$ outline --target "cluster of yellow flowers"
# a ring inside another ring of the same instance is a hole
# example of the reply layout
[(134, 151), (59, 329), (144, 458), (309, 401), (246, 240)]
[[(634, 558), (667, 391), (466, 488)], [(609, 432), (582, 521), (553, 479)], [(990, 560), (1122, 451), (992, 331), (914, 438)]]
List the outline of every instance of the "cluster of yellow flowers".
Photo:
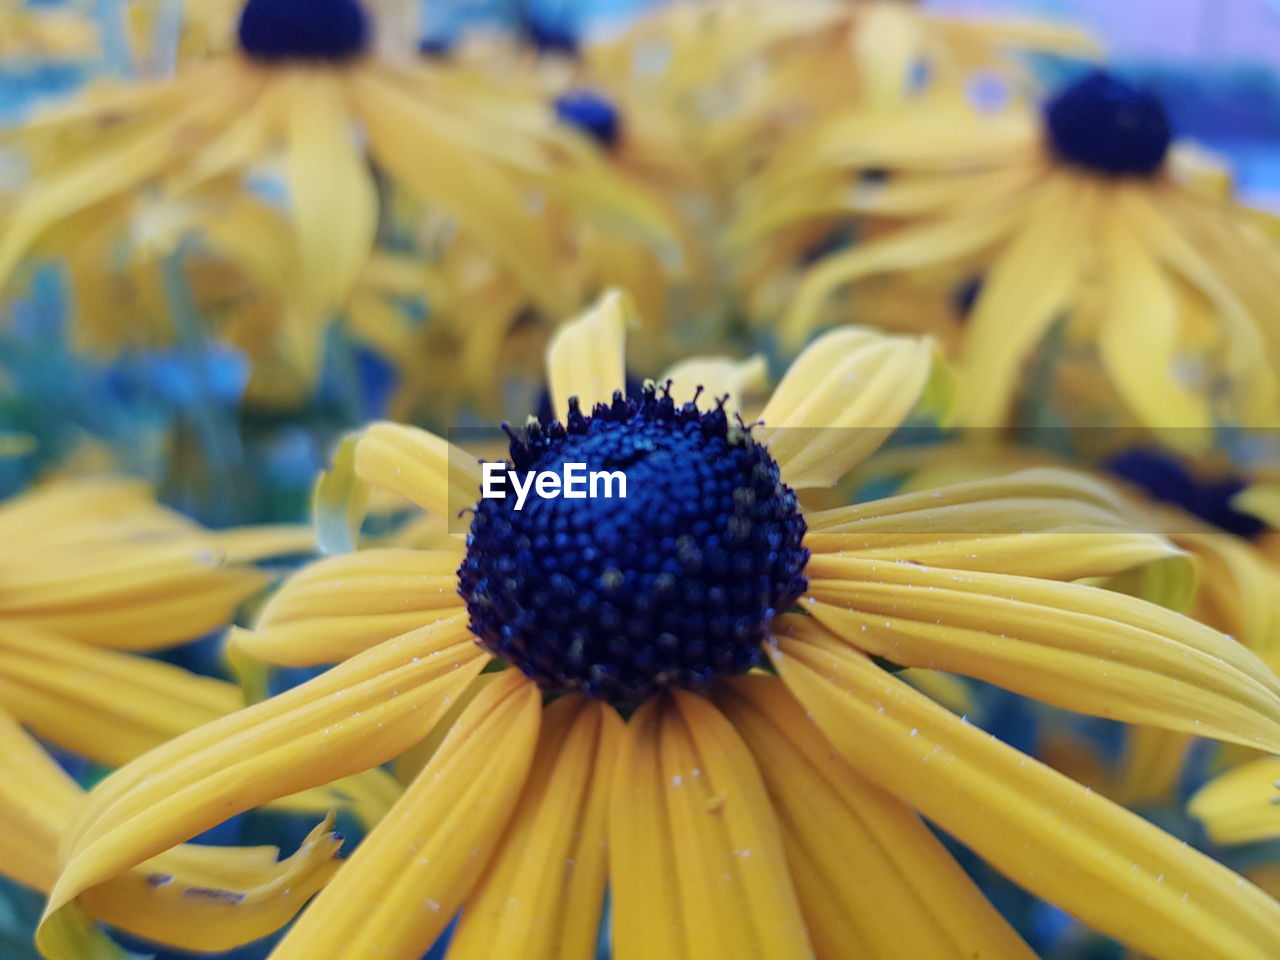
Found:
[[(318, 390), (333, 337), (374, 350), (396, 371), (390, 418), (352, 431), (315, 487), (313, 529), (246, 515), (235, 529), (205, 530), (134, 481), (87, 476), (82, 462), (0, 508), (0, 874), (46, 897), (34, 943), (47, 960), (128, 958), (106, 928), (182, 951), (221, 952), (277, 933), (272, 959), (416, 960), (439, 941), (457, 958), (759, 960), (1034, 958), (1026, 926), (1001, 913), (928, 822), (1026, 890), (1141, 955), (1170, 960), (1274, 960), (1280, 953), (1280, 869), (1261, 861), (1245, 877), (1132, 811), (1146, 804), (1185, 805), (1219, 846), (1280, 838), (1280, 449), (1280, 226), (1238, 201), (1224, 165), (1175, 137), (1165, 106), (1109, 69), (1091, 37), (1059, 24), (951, 19), (902, 0), (694, 0), (661, 7), (608, 40), (465, 34), (450, 48), (417, 43), (416, 4), (394, 0), (126, 3), (130, 79), (98, 79), (0, 133), (23, 174), (0, 192), (0, 313), (24, 298), (41, 270), (55, 266), (67, 297), (71, 349), (100, 357), (192, 336), (243, 352), (250, 371), (243, 407), (295, 418)], [(1124, 756), (1111, 764), (1061, 728), (1024, 753), (971, 722), (992, 689), (1123, 726)], [(0, 58), (93, 58), (103, 32), (73, 10), (0, 3)], [(629, 494), (611, 501), (482, 499), (481, 454), (519, 471), (577, 466), (623, 473)], [(266, 806), (319, 820), (296, 852), (187, 842), (236, 816)], [(533, 414), (505, 448), (464, 449), (446, 437), (458, 422)], [(155, 656), (217, 631), (222, 680)], [(55, 761), (67, 753), (112, 770), (87, 791)], [(1045, 90), (1030, 56), (1074, 64), (1073, 81)], [(1047, 417), (1072, 439), (1070, 451), (1023, 443)], [(1203, 740), (1218, 741), (1210, 777), (1186, 760)], [(344, 860), (335, 812), (364, 834)], [(310, 679), (276, 693), (280, 668), (310, 668)]]

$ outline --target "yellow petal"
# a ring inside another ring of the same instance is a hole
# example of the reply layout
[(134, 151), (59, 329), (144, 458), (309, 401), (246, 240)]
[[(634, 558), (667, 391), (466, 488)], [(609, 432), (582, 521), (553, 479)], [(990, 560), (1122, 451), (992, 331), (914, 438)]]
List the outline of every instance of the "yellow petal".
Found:
[[(85, 892), (80, 903), (89, 914), (146, 939), (188, 950), (212, 952), (229, 950), (266, 936), (286, 925), (319, 888), (335, 875), (341, 863), (333, 859), (342, 841), (328, 819), (316, 826), (291, 857), (279, 862), (276, 847), (232, 848), (185, 844), (151, 859), (124, 875)], [(44, 955), (52, 960), (83, 960), (83, 953), (60, 952), (50, 945), (63, 918), (59, 916), (41, 929), (38, 941)]]
[(974, 716), (979, 714), (981, 707), (974, 695), (972, 685), (963, 678), (941, 671), (918, 669), (906, 670), (903, 674), (903, 679), (935, 701), (958, 715), (967, 716)]
[(58, 847), (62, 834), (81, 800), (82, 793), (76, 784), (4, 710), (0, 710), (0, 823), (0, 874), (43, 892), (51, 888), (58, 874)]
[(886, 336), (865, 328), (847, 327), (832, 331), (810, 344), (793, 362), (760, 416), (763, 425), (756, 428), (756, 438), (767, 445), (781, 468), (784, 481), (794, 488), (829, 486), (876, 449), (911, 413), (929, 380), (934, 361), (932, 342), (926, 339)]
[(46, 632), (11, 624), (0, 626), (0, 700), (5, 710), (45, 739), (101, 763), (116, 767), (188, 730), (227, 714), (243, 705), (237, 685), (191, 673), (179, 667), (151, 659), (88, 647)]
[(377, 218), (377, 198), (371, 174), (356, 143), (340, 77), (331, 71), (296, 72), (290, 79), (293, 86), (289, 100), (287, 174), (300, 252), (306, 305), (318, 313), (317, 322), (344, 306), (371, 251)]
[(578, 696), (567, 696), (554, 701), (544, 713), (540, 738), (528, 781), (499, 848), (465, 906), (462, 919), (450, 942), (449, 959), (519, 957), (523, 960), (586, 960), (595, 957), (606, 876), (606, 816), (611, 767), (623, 726), (613, 707)]
[(1151, 563), (1174, 563), (1191, 586), (1195, 571), (1190, 556), (1161, 536), (1133, 531), (1132, 507), (1105, 484), (1084, 474), (1055, 468), (1035, 468), (997, 477), (946, 485), (807, 515), (810, 532), (805, 543), (815, 553), (855, 553), (862, 558), (907, 561), (938, 567), (1002, 572), (1015, 571), (1024, 576), (1069, 580), (1114, 574)]
[(700, 405), (704, 408), (724, 397), (728, 398), (725, 407), (730, 416), (743, 409), (743, 398), (764, 386), (767, 373), (767, 364), (763, 355), (757, 354), (746, 360), (739, 361), (718, 357), (692, 357), (674, 364), (658, 379), (659, 383), (671, 383), (671, 394), (680, 403), (690, 398), (701, 388)]
[(235, 631), (235, 644), (249, 656), (275, 664), (297, 666), (337, 662), (405, 632), (461, 613), (464, 604), (458, 593), (457, 570), (463, 557), (460, 550), (373, 549), (315, 561), (292, 576), (263, 607), (253, 631)]
[(312, 510), (317, 544), (322, 551), (329, 554), (349, 553), (357, 549), (370, 493), (368, 486), (356, 473), (356, 453), (360, 437), (356, 435), (348, 435), (339, 444), (333, 456), (332, 466), (318, 477), (313, 489)]
[[(561, 202), (585, 221), (617, 235), (632, 245), (642, 244), (655, 247), (671, 259), (680, 256), (679, 226), (660, 198), (653, 195), (643, 182), (620, 175), (618, 169), (601, 160), (595, 153), (593, 144), (589, 150), (571, 149), (572, 161), (533, 180), (553, 199)], [(548, 132), (553, 138), (586, 137), (575, 130), (556, 129)]]
[(342, 778), (322, 787), (311, 788), (273, 801), (269, 804), (270, 809), (307, 813), (322, 814), (336, 810), (348, 810), (367, 831), (375, 827), (389, 811), (402, 794), (401, 784), (392, 774), (379, 766)]
[(1191, 428), (1166, 434), (1166, 439), (1192, 443), (1212, 423), (1205, 399), (1179, 380), (1176, 366), (1179, 359), (1180, 313), (1172, 285), (1121, 206), (1104, 214), (1101, 251), (1107, 274), (1098, 342), (1102, 362), (1123, 397), (1142, 422), (1152, 427)]
[(1264, 484), (1260, 483), (1249, 486), (1234, 497), (1231, 505), (1237, 509), (1254, 515), (1265, 521), (1272, 527), (1280, 528), (1280, 484)]
[(1220, 776), (1199, 790), (1189, 801), (1188, 811), (1203, 822), (1209, 834), (1216, 842), (1226, 844), (1249, 843), (1280, 837), (1280, 761), (1280, 757), (1266, 757), (1239, 766)]
[(1227, 533), (1194, 531), (1177, 534), (1174, 539), (1182, 547), (1195, 555), (1199, 570), (1199, 587), (1193, 612), (1194, 617), (1231, 636), (1264, 658), (1280, 648), (1280, 607), (1274, 600), (1280, 593), (1280, 570), (1254, 545)]
[(361, 69), (352, 74), (349, 87), (355, 106), (364, 122), (375, 159), (391, 176), (422, 200), (454, 215), (466, 230), (502, 260), (548, 315), (559, 316), (571, 308), (572, 300), (562, 281), (564, 273), (556, 258), (556, 245), (547, 242), (544, 226), (526, 210), (525, 199), (515, 182), (499, 167), (463, 143), (457, 142), (442, 128), (438, 117), (429, 107), (373, 70)]
[(275, 557), (297, 554), (308, 554), (314, 551), (316, 544), (315, 534), (308, 526), (279, 524), (235, 528), (211, 532), (211, 539), (220, 551), (225, 563), (242, 563)]
[(1071, 24), (1040, 18), (989, 17), (985, 16), (980, 19), (949, 19), (946, 24), (951, 30), (959, 29), (979, 34), (983, 43), (1011, 50), (1018, 48), (1029, 50), (1066, 54), (1079, 58), (1097, 57), (1102, 52), (1097, 39), (1086, 30)]
[(1030, 959), (1035, 957), (913, 811), (866, 779), (838, 757), (804, 710), (776, 679), (754, 676), (733, 680), (717, 693), (716, 702), (755, 755), (779, 821), (788, 857), (816, 954), (826, 960), (908, 957), (969, 960), (975, 956)]
[(475, 699), (431, 761), (381, 824), (364, 840), (336, 878), (314, 902), (273, 953), (274, 960), (323, 956), (337, 960), (397, 960), (421, 955), (450, 922), (483, 871), (520, 796), (537, 744), (542, 698), (536, 685), (517, 670), (509, 669)]
[[(340, 844), (330, 833), (327, 821), (316, 828), (294, 856), (279, 864), (274, 847), (242, 848), (184, 845), (151, 860), (127, 874), (90, 890), (84, 902), (92, 915), (132, 933), (161, 943), (194, 949), (221, 950), (254, 940), (284, 925), (336, 868), (332, 858)], [(43, 892), (51, 889), (58, 875), (58, 845), (84, 795), (52, 759), (11, 719), (0, 712), (0, 816), (6, 827), (0, 831), (0, 869), (7, 876)], [(54, 960), (121, 955), (93, 925), (83, 910), (72, 909), (41, 935), (41, 949)]]
[(1021, 374), (1021, 367), (1076, 292), (1091, 243), (1089, 236), (1098, 199), (1096, 190), (1086, 181), (1060, 172), (1050, 179), (1024, 208), (1022, 223), (985, 277), (983, 288), (969, 320), (960, 367), (953, 418), (957, 424), (973, 427), (1003, 426)]
[(186, 168), (168, 181), (167, 188), (176, 193), (197, 187), (225, 174), (243, 171), (269, 155), (273, 145), (273, 138), (284, 126), (290, 116), (288, 105), (293, 90), (290, 83), (267, 82), (246, 99), (245, 111), (220, 134), (202, 145)]
[[(1211, 241), (1207, 247), (1198, 246), (1194, 233), (1177, 213), (1179, 191), (1171, 190), (1168, 194), (1152, 197), (1145, 192), (1129, 191), (1118, 195), (1124, 214), (1140, 233), (1146, 246), (1174, 271), (1210, 300), (1214, 324), (1222, 330), (1221, 350), (1228, 386), (1237, 404), (1232, 414), (1248, 423), (1273, 424), (1278, 389), (1275, 372), (1263, 359), (1271, 354), (1260, 330), (1260, 322), (1243, 298), (1242, 292), (1222, 276), (1224, 264), (1214, 260), (1210, 253), (1219, 243)], [(1239, 252), (1235, 243), (1222, 248)], [(1247, 253), (1243, 253), (1244, 259), (1254, 259)], [(1170, 209), (1165, 211), (1166, 201), (1170, 201)]]
[(23, 551), (0, 559), (0, 576), (6, 587), (0, 598), (0, 618), (97, 646), (125, 649), (151, 649), (189, 640), (228, 623), (238, 605), (270, 581), (266, 573), (229, 563), (227, 550), (236, 559), (248, 559), (297, 546), (304, 539), (287, 528), (269, 528), (260, 535), (247, 528), (214, 534), (156, 503), (146, 485), (110, 480), (54, 483), (11, 500), (0, 510), (0, 537), (27, 545)]
[(178, 737), (116, 771), (93, 790), (67, 838), (65, 868), (50, 898), (47, 917), (86, 890), (245, 809), (379, 765), (425, 735), (450, 703), (481, 669), (486, 659), (471, 638), (463, 618), (419, 629), (360, 654), (306, 683)]
[(1135, 725), (1127, 728), (1124, 752), (1118, 764), (1114, 783), (1108, 791), (1109, 796), (1128, 807), (1168, 801), (1174, 794), (1187, 752), (1194, 741), (1189, 735), (1154, 727)]
[(778, 826), (759, 773), (744, 744), (723, 715), (704, 699), (684, 691), (642, 704), (629, 721), (616, 761), (609, 823), (614, 956), (621, 960), (724, 960), (809, 958), (812, 954), (788, 872)]
[(1280, 905), (1234, 873), (1129, 812), (1055, 772), (945, 711), (825, 632), (812, 618), (785, 616), (776, 623), (779, 643), (770, 653), (783, 678), (839, 752), (856, 770), (908, 803), (1019, 884), (1138, 951), (1168, 960), (1266, 960), (1280, 954)]
[(397, 494), (452, 523), (462, 511), (475, 505), (480, 495), (481, 469), (477, 459), (432, 433), (413, 427), (385, 422), (371, 424), (360, 437), (355, 450), (355, 469), (359, 477), (369, 483)]
[(858, 213), (886, 216), (917, 216), (943, 212), (957, 202), (972, 196), (976, 185), (967, 178), (951, 178), (928, 174), (913, 176), (909, 173), (897, 174), (885, 182), (850, 184), (848, 173), (802, 180), (772, 195), (756, 196), (749, 194), (744, 198), (744, 209), (728, 237), (729, 243), (742, 248), (767, 241), (771, 233), (808, 221), (851, 215)]
[(961, 258), (993, 246), (1012, 231), (1016, 224), (1013, 204), (993, 210), (983, 210), (980, 215), (958, 216), (901, 230), (826, 258), (807, 272), (779, 328), (785, 346), (796, 347), (821, 321), (823, 304), (841, 287), (876, 274), (916, 269)]
[(584, 414), (589, 414), (594, 404), (610, 402), (615, 391), (625, 391), (625, 344), (627, 327), (636, 323), (630, 298), (618, 291), (609, 291), (593, 306), (558, 329), (546, 348), (546, 363), (554, 413), (561, 418), (568, 412), (570, 397), (577, 397)]
[(505, 670), (491, 670), (480, 674), (456, 697), (425, 738), (417, 742), (397, 757), (394, 764), (395, 777), (402, 786), (410, 784), (438, 751), (445, 738), (470, 704), (485, 688), (500, 677)]
[(863, 12), (853, 38), (853, 53), (859, 68), (859, 78), (863, 85), (862, 95), (866, 103), (875, 108), (890, 108), (901, 106), (907, 98), (924, 51), (923, 23), (920, 14), (915, 10), (892, 4), (871, 4)]
[(1089, 586), (1001, 574), (950, 571), (912, 564), (827, 555), (814, 558), (809, 564), (810, 598), (801, 603), (814, 617), (854, 645), (900, 664), (946, 670), (982, 679), (1064, 708), (1134, 723), (1144, 723), (1267, 749), (1280, 749), (1280, 682), (1254, 655), (1229, 638), (1189, 618), (1135, 598)]

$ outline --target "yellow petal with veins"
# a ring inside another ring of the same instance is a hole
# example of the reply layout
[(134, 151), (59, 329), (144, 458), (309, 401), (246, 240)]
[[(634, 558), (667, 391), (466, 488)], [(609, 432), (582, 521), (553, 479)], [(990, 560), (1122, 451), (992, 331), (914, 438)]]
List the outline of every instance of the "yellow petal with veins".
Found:
[(0, 707), (46, 740), (105, 765), (118, 766), (180, 734), (238, 709), (244, 704), (237, 685), (148, 658), (91, 648), (46, 632), (3, 623), (0, 627)]
[(459, 614), (464, 604), (458, 593), (457, 571), (462, 559), (462, 550), (418, 550), (388, 548), (367, 550), (323, 559), (298, 570), (265, 604), (252, 631), (235, 631), (233, 640), (242, 653), (278, 665), (299, 666), (338, 662), (404, 632)]
[[(82, 960), (123, 955), (91, 922), (89, 914), (138, 936), (182, 948), (210, 951), (228, 949), (258, 938), (282, 926), (333, 873), (337, 865), (332, 859), (340, 844), (327, 821), (316, 828), (293, 857), (278, 863), (275, 847), (235, 848), (184, 844), (86, 892), (82, 908), (77, 905), (41, 936), (41, 950), (52, 960)], [(0, 816), (6, 827), (0, 834), (0, 872), (40, 891), (50, 891), (58, 875), (58, 845), (84, 795), (77, 785), (12, 719), (0, 713)]]
[(1113, 574), (1154, 563), (1167, 563), (1190, 590), (1194, 583), (1195, 568), (1190, 556), (1163, 537), (1133, 530), (1132, 507), (1116, 492), (1091, 476), (1057, 468), (1037, 468), (995, 477), (927, 489), (806, 515), (810, 531), (805, 543), (816, 554), (855, 554), (861, 558), (911, 562), (940, 567), (998, 572), (1018, 571), (1018, 575), (1067, 580)]
[(797, 489), (832, 485), (874, 450), (908, 418), (926, 388), (935, 361), (931, 340), (883, 335), (867, 328), (845, 327), (827, 333), (808, 346), (792, 364), (762, 412), (754, 436), (767, 446), (781, 468), (784, 482)]
[(743, 410), (743, 399), (763, 387), (766, 380), (767, 364), (763, 355), (757, 354), (745, 360), (739, 361), (718, 357), (692, 357), (681, 361), (666, 370), (658, 379), (659, 385), (671, 381), (671, 394), (680, 404), (691, 398), (701, 388), (700, 405), (703, 409), (727, 396), (725, 408), (730, 417)]
[(611, 768), (623, 726), (616, 711), (609, 705), (579, 696), (565, 696), (553, 702), (544, 712), (539, 743), (528, 780), (503, 840), (469, 900), (449, 948), (449, 960), (519, 956), (524, 960), (589, 960), (595, 956), (607, 873), (606, 817)]
[(1251, 843), (1280, 837), (1280, 785), (1280, 757), (1272, 756), (1248, 762), (1227, 772), (1200, 789), (1190, 800), (1187, 810), (1202, 822), (1215, 842), (1226, 844)]
[(479, 498), (481, 485), (481, 469), (477, 459), (432, 433), (413, 427), (386, 422), (370, 424), (359, 438), (355, 450), (355, 471), (366, 482), (390, 491), (451, 522), (464, 510), (473, 506)]
[(994, 427), (1003, 425), (1025, 361), (1078, 291), (1085, 259), (1091, 247), (1090, 233), (1100, 199), (1090, 182), (1060, 172), (1048, 180), (1024, 206), (1023, 221), (986, 274), (981, 291), (971, 315), (961, 358), (953, 418), (957, 424), (972, 427)]
[(340, 76), (327, 71), (299, 71), (289, 78), (292, 86), (288, 107), (287, 175), (301, 258), (304, 303), (316, 325), (328, 319), (327, 314), (343, 309), (371, 252), (378, 213), (376, 193), (370, 171), (356, 142)]
[(775, 622), (779, 643), (770, 653), (783, 678), (840, 754), (859, 772), (908, 803), (1019, 884), (1138, 951), (1168, 960), (1268, 960), (1280, 954), (1280, 904), (1234, 873), (1129, 812), (1055, 772), (945, 711), (834, 637), (810, 618), (788, 615)]
[(625, 391), (625, 349), (627, 328), (635, 323), (634, 309), (628, 296), (620, 291), (609, 291), (593, 306), (558, 329), (546, 349), (546, 363), (554, 414), (561, 419), (567, 414), (570, 397), (577, 397), (584, 415), (589, 415), (593, 406), (598, 403), (609, 404), (615, 391)]
[(812, 954), (789, 875), (777, 822), (759, 773), (742, 740), (722, 714), (705, 699), (682, 691), (642, 704), (630, 719), (617, 756), (609, 822), (614, 955), (620, 960), (727, 960), (809, 958)]
[(952, 571), (905, 563), (826, 555), (814, 557), (808, 566), (809, 596), (800, 603), (809, 613), (851, 644), (899, 664), (945, 670), (982, 679), (1066, 709), (1222, 739), (1264, 749), (1280, 750), (1280, 682), (1258, 658), (1233, 640), (1189, 618), (1135, 598), (1089, 586), (1002, 574)]
[(274, 960), (311, 960), (319, 955), (334, 960), (400, 960), (426, 951), (466, 899), (485, 866), (517, 804), (535, 752), (540, 723), (541, 695), (536, 685), (517, 670), (508, 670), (473, 701), (434, 757), (379, 826), (361, 844), (334, 881), (324, 890), (272, 954)]
[(797, 701), (776, 678), (750, 676), (733, 680), (718, 691), (715, 700), (747, 743), (758, 763), (780, 824), (787, 853), (816, 954), (827, 960), (910, 957), (964, 960), (980, 956), (1033, 959), (1032, 953), (914, 812), (870, 782), (839, 758)]
[(245, 809), (373, 767), (390, 759), (423, 736), (484, 665), (486, 657), (473, 642), (463, 617), (413, 631), (358, 655), (304, 684), (179, 736), (114, 772), (93, 790), (65, 840), (65, 867), (51, 895), (46, 920), (83, 892)]

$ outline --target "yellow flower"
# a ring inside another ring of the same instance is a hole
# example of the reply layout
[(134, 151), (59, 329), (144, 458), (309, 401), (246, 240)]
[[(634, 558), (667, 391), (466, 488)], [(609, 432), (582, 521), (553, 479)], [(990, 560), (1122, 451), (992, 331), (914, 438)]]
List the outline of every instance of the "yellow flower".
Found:
[(1079, 56), (1096, 54), (1096, 45), (1083, 31), (1043, 21), (955, 18), (898, 0), (799, 0), (782, 5), (764, 0), (694, 0), (670, 5), (642, 19), (615, 41), (601, 43), (587, 53), (591, 69), (617, 87), (646, 81), (650, 97), (662, 103), (670, 114), (685, 118), (688, 136), (702, 144), (720, 179), (736, 179), (773, 154), (777, 137), (803, 129), (817, 117), (853, 106), (891, 111), (923, 96), (953, 105), (962, 103), (978, 70), (992, 83), (1004, 80), (1008, 96), (1021, 97), (1032, 84), (1012, 54), (1022, 51), (1049, 51)]
[(868, 277), (893, 273), (907, 283), (982, 279), (963, 334), (955, 420), (963, 425), (1003, 424), (1019, 386), (1022, 368), (1056, 319), (1066, 317), (1068, 343), (1089, 345), (1134, 418), (1147, 426), (1204, 427), (1215, 421), (1271, 423), (1277, 411), (1274, 365), (1280, 338), (1269, 317), (1280, 293), (1280, 249), (1231, 203), (1174, 177), (1168, 121), (1160, 102), (1106, 73), (1094, 72), (1051, 98), (1038, 121), (1018, 110), (983, 117), (925, 106), (896, 116), (853, 111), (834, 116), (784, 147), (756, 185), (735, 232), (739, 249), (757, 247), (776, 233), (815, 218), (868, 213), (894, 225), (853, 248), (828, 255), (806, 270), (783, 321), (783, 334), (794, 344), (822, 321), (824, 304), (838, 288)]
[(285, 0), (248, 0), (240, 16), (237, 50), (180, 67), (175, 78), (87, 90), (75, 103), (33, 119), (13, 133), (31, 163), (32, 177), (0, 221), (0, 284), (41, 240), (75, 220), (118, 236), (132, 215), (139, 191), (157, 187), (164, 201), (187, 198), (281, 157), (298, 268), (293, 301), (311, 323), (321, 323), (345, 307), (372, 249), (379, 211), (373, 171), (365, 161), (364, 145), (378, 168), (432, 209), (446, 214), (512, 276), (532, 303), (554, 317), (578, 306), (581, 296), (560, 264), (560, 251), (531, 207), (539, 196), (559, 205), (564, 216), (631, 230), (657, 246), (672, 243), (667, 216), (622, 187), (600, 155), (561, 129), (548, 106), (532, 96), (513, 101), (511, 94), (462, 69), (438, 63), (403, 63), (370, 50), (373, 26), (358, 0), (318, 0), (304, 6)]
[[(237, 685), (129, 653), (172, 647), (224, 626), (242, 601), (264, 588), (269, 577), (249, 564), (258, 557), (311, 550), (310, 531), (289, 526), (211, 532), (156, 504), (144, 484), (118, 480), (66, 480), (50, 484), (0, 505), (0, 717), (0, 873), (47, 893), (58, 875), (57, 847), (82, 800), (82, 791), (19, 725), (29, 728), (45, 740), (102, 764), (119, 765), (184, 732), (238, 709), (244, 703)], [(322, 824), (293, 858), (277, 864), (275, 848), (180, 847), (88, 893), (96, 914), (133, 933), (175, 945), (242, 943), (262, 936), (287, 921), (335, 870), (331, 858), (339, 843)], [(87, 944), (91, 927), (69, 932), (71, 948)], [(228, 897), (247, 909), (227, 912)]]
[(751, 429), (731, 425), (729, 403), (676, 404), (701, 383), (713, 397), (735, 396), (757, 365), (706, 361), (686, 365), (669, 389), (623, 398), (626, 304), (615, 294), (558, 333), (546, 353), (554, 407), (566, 420), (512, 437), (511, 457), (524, 470), (577, 458), (626, 470), (628, 501), (547, 500), (516, 512), (513, 498), (477, 500), (481, 466), (439, 437), (398, 424), (374, 423), (344, 450), (319, 496), (344, 493), (358, 508), (362, 482), (408, 498), (439, 518), (473, 508), (470, 536), (429, 549), (373, 548), (328, 558), (300, 571), (266, 606), (254, 632), (237, 636), (240, 652), (275, 664), (339, 663), (312, 681), (171, 741), (116, 772), (92, 791), (66, 841), (66, 860), (38, 938), (47, 956), (58, 957), (57, 932), (83, 915), (84, 893), (242, 809), (403, 756), (411, 786), (277, 947), (273, 957), (417, 958), (462, 909), (450, 956), (591, 958), (608, 881), (615, 957), (1032, 956), (912, 810), (917, 810), (1032, 891), (1146, 953), (1163, 958), (1271, 958), (1280, 948), (1280, 905), (1201, 854), (947, 712), (871, 659), (974, 675), (1064, 707), (1272, 748), (1280, 744), (1280, 683), (1242, 647), (1205, 626), (1135, 598), (1069, 581), (1177, 561), (1178, 551), (1161, 538), (1127, 531), (1106, 489), (1046, 470), (817, 512), (801, 510), (793, 492), (833, 484), (910, 414), (931, 379), (930, 343), (844, 327), (816, 341), (795, 361)]

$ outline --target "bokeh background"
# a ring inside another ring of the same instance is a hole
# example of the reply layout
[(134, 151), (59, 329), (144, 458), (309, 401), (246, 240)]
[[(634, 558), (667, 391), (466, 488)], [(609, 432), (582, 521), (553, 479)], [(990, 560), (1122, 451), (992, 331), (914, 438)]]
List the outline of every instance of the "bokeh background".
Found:
[[(180, 339), (174, 346), (92, 361), (67, 348), (67, 305), (56, 276), (36, 274), (26, 297), (12, 304), (0, 332), (0, 434), (9, 439), (0, 462), (0, 495), (12, 495), (67, 458), (102, 456), (157, 485), (164, 500), (210, 525), (306, 519), (312, 481), (344, 431), (383, 414), (396, 387), (394, 370), (374, 352), (335, 343), (315, 395), (302, 410), (283, 416), (240, 408), (247, 372), (245, 359), (230, 348)], [(931, 0), (930, 6), (953, 13), (1034, 13), (1078, 22), (1101, 38), (1121, 71), (1161, 94), (1179, 131), (1231, 159), (1243, 200), (1280, 212), (1280, 1), (1267, 0)], [(650, 4), (639, 0), (455, 0), (424, 3), (424, 40), (445, 41), (474, 26), (515, 30), (530, 25), (583, 37), (613, 35)], [(101, 63), (0, 62), (0, 125), (16, 123), (40, 103), (71, 93), (93, 75), (128, 68), (114, 0), (95, 0), (105, 44)], [(995, 902), (1046, 958), (1121, 959), (1124, 949), (1085, 930), (1060, 911), (1021, 892), (961, 850), (962, 861), (977, 874)], [(1021, 749), (1036, 753), (1047, 715), (1014, 695), (978, 686), (984, 726)], [(28, 943), (41, 903), (27, 891), (0, 881), (0, 960), (24, 960), (35, 955)], [(274, 843), (289, 848), (306, 834), (310, 818), (257, 813), (238, 817), (205, 838), (222, 843)], [(1106, 721), (1058, 718), (1057, 723), (1096, 746), (1104, 757), (1118, 757), (1122, 731)], [(1213, 852), (1238, 869), (1280, 858), (1280, 846), (1263, 844)], [(216, 672), (219, 640), (213, 637), (169, 657), (191, 668)], [(1208, 844), (1196, 825), (1174, 808), (1143, 812), (1199, 845)], [(60, 758), (87, 784), (101, 774), (73, 756)], [(224, 955), (244, 960), (267, 955), (269, 941)], [(1202, 780), (1207, 754), (1188, 763), (1187, 782)], [(0, 187), (19, 182), (20, 171), (0, 165)], [(271, 681), (279, 690), (306, 674), (282, 671)], [(354, 837), (360, 828), (349, 821), (340, 827)]]

